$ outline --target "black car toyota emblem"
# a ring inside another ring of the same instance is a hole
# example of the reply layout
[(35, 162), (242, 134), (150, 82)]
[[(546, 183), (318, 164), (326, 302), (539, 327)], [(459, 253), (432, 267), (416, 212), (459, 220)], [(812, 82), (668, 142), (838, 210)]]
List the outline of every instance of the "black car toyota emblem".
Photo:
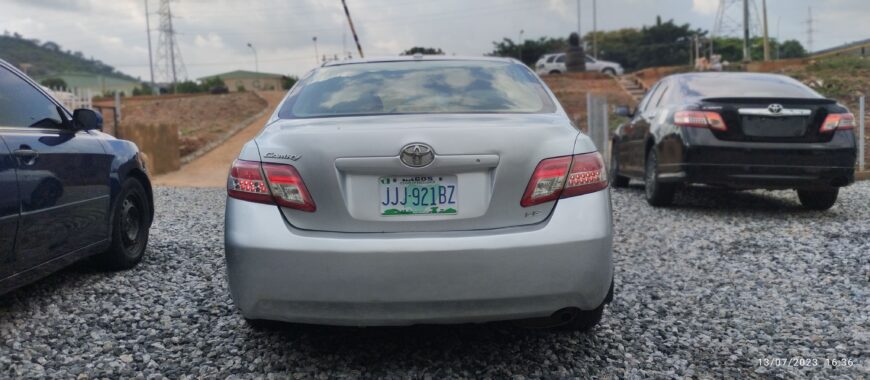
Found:
[(412, 143), (403, 147), (400, 152), (400, 160), (406, 165), (410, 167), (423, 167), (429, 165), (434, 159), (434, 151), (429, 145), (420, 143)]
[(777, 114), (781, 113), (783, 109), (782, 105), (778, 104), (770, 104), (768, 107), (768, 111), (773, 114)]

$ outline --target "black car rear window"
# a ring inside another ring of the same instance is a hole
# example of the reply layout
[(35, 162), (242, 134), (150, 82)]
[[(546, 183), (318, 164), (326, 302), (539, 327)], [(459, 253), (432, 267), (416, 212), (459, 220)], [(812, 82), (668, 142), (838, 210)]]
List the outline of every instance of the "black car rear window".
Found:
[(280, 118), (298, 118), (365, 115), (439, 113), (552, 113), (557, 108), (540, 82), (526, 67), (507, 62), (444, 60), (440, 61), (404, 61), (349, 64), (322, 68), (306, 79), (292, 93), (279, 112)]
[(720, 74), (709, 74), (687, 75), (678, 78), (683, 96), (694, 98), (737, 97), (759, 97), (806, 98), (821, 98), (822, 96), (804, 84), (794, 79), (778, 75), (752, 74), (735, 74), (724, 73)]

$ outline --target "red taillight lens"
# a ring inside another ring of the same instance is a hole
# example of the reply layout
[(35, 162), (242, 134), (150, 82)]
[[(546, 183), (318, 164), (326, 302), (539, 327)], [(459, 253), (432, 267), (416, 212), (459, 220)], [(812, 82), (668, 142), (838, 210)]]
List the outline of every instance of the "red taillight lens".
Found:
[(281, 206), (287, 207), (309, 212), (314, 212), (316, 207), (300, 175), (293, 166), (267, 163), (263, 163), (262, 166), (267, 178), (270, 189), (275, 201)]
[(255, 202), (273, 204), (273, 201), (262, 173), (259, 162), (235, 160), (231, 168), (227, 184), (228, 196), (235, 198)]
[(719, 113), (702, 111), (677, 111), (674, 115), (674, 121), (675, 125), (679, 126), (701, 128), (709, 128), (714, 130), (725, 131), (727, 130), (727, 126)]
[(560, 197), (565, 198), (589, 193), (601, 190), (607, 187), (606, 171), (600, 153), (595, 152), (584, 154), (552, 158), (541, 161), (538, 165), (530, 180), (521, 202), (521, 206), (526, 207), (555, 200)]
[(598, 152), (574, 156), (572, 165), (563, 191), (561, 197), (564, 198), (586, 194), (605, 189), (608, 185), (606, 170), (602, 157)]
[(234, 198), (260, 203), (275, 204), (285, 207), (311, 212), (315, 211), (316, 207), (300, 176), (294, 167), (287, 165), (274, 164), (240, 160), (236, 160), (233, 164), (230, 172), (227, 185), (228, 195)]
[(836, 114), (829, 114), (824, 121), (819, 131), (823, 133), (832, 132), (839, 129), (841, 130), (852, 129), (856, 127), (856, 123), (854, 115), (851, 113), (838, 113)]

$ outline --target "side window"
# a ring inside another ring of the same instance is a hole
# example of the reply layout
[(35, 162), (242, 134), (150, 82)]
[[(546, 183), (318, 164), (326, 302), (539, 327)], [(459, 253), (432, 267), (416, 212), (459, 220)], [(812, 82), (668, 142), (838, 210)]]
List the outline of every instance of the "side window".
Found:
[(648, 104), (653, 95), (655, 94), (659, 86), (658, 82), (646, 95), (642, 100), (637, 109), (639, 111), (636, 113), (641, 113), (645, 112)]
[(662, 101), (666, 96), (668, 92), (669, 88), (670, 87), (666, 85), (661, 92), (658, 97), (655, 105), (656, 107), (657, 108), (661, 106), (662, 105)]
[(556, 60), (557, 63), (564, 63), (566, 58), (566, 56), (564, 55), (559, 55)]
[(546, 62), (549, 63), (553, 63), (556, 58), (556, 56), (554, 55), (548, 58)]
[(587, 55), (585, 58), (587, 64), (588, 63), (595, 63), (596, 61), (591, 57)]
[(61, 121), (56, 105), (43, 94), (24, 80), (5, 68), (0, 67), (0, 127), (56, 127)]

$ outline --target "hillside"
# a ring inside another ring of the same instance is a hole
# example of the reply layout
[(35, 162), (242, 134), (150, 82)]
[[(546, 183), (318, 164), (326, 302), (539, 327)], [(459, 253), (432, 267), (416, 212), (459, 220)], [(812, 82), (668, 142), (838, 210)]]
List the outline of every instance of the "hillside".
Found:
[(848, 56), (850, 57), (835, 57), (813, 60), (806, 65), (783, 68), (780, 72), (800, 80), (827, 97), (838, 100), (849, 107), (854, 112), (858, 112), (858, 98), (863, 94), (870, 94), (870, 59)]
[(131, 80), (137, 79), (117, 71), (112, 67), (98, 60), (86, 58), (81, 52), (64, 51), (58, 44), (48, 41), (42, 42), (38, 40), (26, 39), (16, 33), (14, 34), (0, 36), (0, 58), (20, 68), (25, 64), (27, 73), (32, 77), (42, 79), (58, 73), (91, 73)]

